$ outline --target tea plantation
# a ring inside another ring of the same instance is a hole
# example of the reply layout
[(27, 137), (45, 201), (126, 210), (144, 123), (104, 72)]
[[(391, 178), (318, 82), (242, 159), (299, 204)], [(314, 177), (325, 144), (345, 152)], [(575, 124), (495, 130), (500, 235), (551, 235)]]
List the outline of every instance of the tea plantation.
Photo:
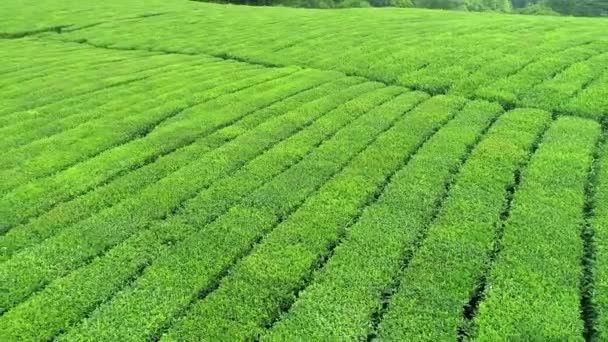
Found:
[(608, 341), (608, 19), (545, 17), (390, 8), (325, 10), (223, 5), (177, 0), (34, 1), (16, 0), (0, 4), (0, 341), (359, 341), (543, 340), (552, 341)]

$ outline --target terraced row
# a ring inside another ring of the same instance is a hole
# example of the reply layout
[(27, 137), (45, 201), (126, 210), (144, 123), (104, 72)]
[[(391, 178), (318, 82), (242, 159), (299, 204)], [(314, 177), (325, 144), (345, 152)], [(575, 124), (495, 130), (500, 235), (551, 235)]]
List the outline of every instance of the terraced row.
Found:
[[(536, 51), (557, 51), (556, 59), (531, 57), (517, 73), (497, 71), (493, 82), (474, 88), (476, 97), (499, 101), (470, 100), (471, 94), (434, 95), (385, 84), (393, 82), (432, 92), (445, 92), (442, 76), (426, 78), (447, 65), (416, 65), (429, 55), (411, 58), (411, 73), (394, 80), (380, 82), (323, 70), (330, 57), (314, 68), (275, 67), (198, 54), (219, 55), (220, 30), (203, 20), (211, 31), (204, 50), (183, 50), (188, 40), (146, 41), (132, 32), (149, 33), (185, 18), (178, 12), (100, 25), (52, 37), (3, 40), (2, 85), (0, 183), (0, 329), (7, 340), (152, 340), (259, 339), (264, 340), (333, 339), (442, 340), (465, 339), (495, 340), (501, 337), (575, 340), (605, 337), (608, 326), (607, 276), (608, 178), (606, 131), (597, 121), (527, 108), (503, 109), (527, 104), (554, 110), (571, 105), (560, 99), (602, 91), (591, 78), (604, 70), (604, 48), (597, 41), (581, 44), (559, 39)], [(287, 52), (299, 60), (309, 38), (277, 48), (276, 57)], [(53, 40), (91, 34), (104, 49)], [(232, 36), (221, 49), (246, 49), (250, 32)], [(247, 11), (209, 5), (210, 13), (191, 16), (225, 16)], [(591, 35), (584, 29), (555, 27), (556, 33)], [(18, 53), (19, 48), (41, 55), (39, 60), (27, 60)], [(268, 26), (271, 15), (254, 18), (252, 25)], [(313, 26), (324, 16), (303, 12)], [(561, 92), (559, 104), (542, 96)], [(105, 46), (111, 29), (120, 40)], [(438, 89), (406, 83), (420, 79)], [(162, 55), (143, 49), (185, 52)], [(513, 28), (524, 33), (529, 22), (521, 22)], [(472, 31), (471, 25), (461, 24), (456, 30)], [(427, 12), (420, 11), (417, 19), (426, 21)], [(65, 87), (53, 87), (65, 78)]]
[[(608, 112), (605, 94), (608, 86), (608, 58), (607, 41), (601, 33), (608, 29), (605, 20), (526, 17), (463, 13), (438, 13), (421, 10), (356, 10), (325, 12), (278, 8), (253, 8), (204, 4), (185, 4), (178, 1), (171, 13), (129, 21), (109, 22), (59, 34), (55, 32), (44, 34), (45, 38), (84, 43), (111, 49), (153, 51), (226, 57), (267, 65), (298, 66), (338, 71), (433, 94), (448, 94), (499, 102), (506, 107), (531, 107), (601, 120)], [(286, 35), (294, 25), (302, 29)], [(165, 29), (168, 27), (181, 27), (179, 32)]]

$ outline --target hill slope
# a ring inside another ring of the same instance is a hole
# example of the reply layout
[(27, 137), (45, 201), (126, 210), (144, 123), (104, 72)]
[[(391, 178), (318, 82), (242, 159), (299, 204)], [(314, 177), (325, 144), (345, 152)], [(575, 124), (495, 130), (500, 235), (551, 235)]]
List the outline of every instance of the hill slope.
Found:
[(392, 340), (601, 339), (608, 335), (608, 150), (605, 143), (608, 102), (608, 21), (597, 19), (549, 18), (392, 9), (366, 9), (331, 11), (226, 6), (177, 1), (111, 1), (15, 2), (0, 4), (0, 180), (0, 328), (6, 340), (282, 340), (385, 339)]

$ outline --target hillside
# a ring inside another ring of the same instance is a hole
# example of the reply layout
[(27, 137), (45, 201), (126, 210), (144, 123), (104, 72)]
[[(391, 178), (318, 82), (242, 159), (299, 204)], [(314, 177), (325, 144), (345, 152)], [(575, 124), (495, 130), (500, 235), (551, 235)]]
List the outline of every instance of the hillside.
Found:
[[(18, 35), (29, 30), (62, 30), (62, 34), (52, 38), (83, 43), (120, 50), (142, 50), (193, 55), (202, 54), (269, 66), (296, 66), (335, 71), (423, 91), (434, 95), (447, 94), (499, 102), (508, 108), (526, 106), (599, 119), (606, 114), (607, 98), (598, 95), (606, 92), (604, 71), (608, 62), (605, 53), (608, 48), (608, 20), (598, 19), (544, 17), (391, 9), (357, 9), (332, 11), (273, 8), (254, 8), (178, 2), (156, 6), (152, 12), (148, 6), (103, 4), (103, 9), (70, 10), (50, 19), (44, 13), (31, 19), (35, 24), (30, 28), (25, 20), (2, 28), (6, 35)], [(129, 12), (121, 10), (124, 5)]]
[(289, 340), (608, 340), (608, 70), (608, 21), (602, 19), (524, 16), (407, 9), (312, 10), (221, 5), (175, 0), (37, 1), (23, 0), (0, 3), (0, 242), (0, 331), (6, 341)]

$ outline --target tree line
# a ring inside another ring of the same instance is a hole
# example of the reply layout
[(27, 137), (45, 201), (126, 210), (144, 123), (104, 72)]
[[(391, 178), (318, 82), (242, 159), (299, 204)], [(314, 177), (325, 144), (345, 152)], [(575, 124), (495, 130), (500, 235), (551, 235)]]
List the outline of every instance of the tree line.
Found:
[(211, 1), (248, 5), (271, 6), (282, 6), (324, 8), (369, 7), (410, 7), (467, 11), (488, 11), (508, 13), (518, 13), (536, 15), (557, 15), (580, 16), (608, 16), (608, 0), (213, 0)]

